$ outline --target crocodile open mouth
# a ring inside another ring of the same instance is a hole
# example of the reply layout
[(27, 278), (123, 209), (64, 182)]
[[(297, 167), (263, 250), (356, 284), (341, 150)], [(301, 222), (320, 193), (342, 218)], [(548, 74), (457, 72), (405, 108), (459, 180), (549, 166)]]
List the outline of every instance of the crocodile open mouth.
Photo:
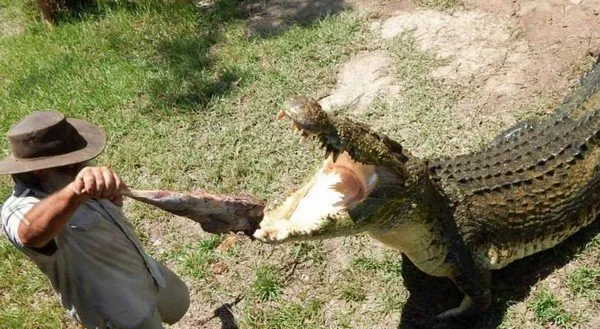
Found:
[(326, 158), (322, 166), (311, 180), (285, 200), (282, 205), (271, 211), (267, 212), (260, 224), (260, 229), (255, 232), (254, 236), (264, 242), (281, 242), (306, 238), (320, 232), (328, 225), (342, 226), (342, 222), (352, 225), (348, 211), (367, 198), (376, 184), (378, 177), (375, 166), (364, 164), (354, 160), (349, 153), (343, 151), (341, 153), (323, 141), (316, 134), (308, 133), (294, 124), (294, 130), (301, 134), (303, 138), (310, 136), (320, 140), (326, 153)]
[(297, 205), (289, 217), (290, 220), (304, 220), (312, 218), (320, 218), (334, 215), (344, 210), (353, 208), (357, 204), (363, 201), (370, 192), (376, 181), (377, 177), (373, 166), (362, 164), (353, 160), (348, 153), (344, 152), (337, 156), (336, 162), (333, 160), (334, 154), (330, 154), (317, 174), (309, 189), (300, 189), (307, 191), (303, 195), (299, 195), (300, 199), (295, 201)]

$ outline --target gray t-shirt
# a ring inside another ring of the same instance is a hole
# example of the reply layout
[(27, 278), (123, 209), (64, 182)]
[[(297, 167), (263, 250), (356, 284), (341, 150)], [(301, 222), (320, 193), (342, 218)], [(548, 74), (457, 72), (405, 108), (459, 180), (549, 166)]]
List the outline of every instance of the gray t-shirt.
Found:
[(134, 327), (155, 313), (158, 289), (166, 286), (165, 277), (156, 261), (145, 253), (132, 225), (125, 217), (121, 209), (108, 200), (91, 200), (79, 207), (65, 226), (53, 240), (54, 246), (49, 252), (27, 248), (20, 241), (17, 232), (21, 221), (27, 222), (25, 215), (37, 202), (46, 196), (44, 192), (17, 183), (13, 194), (2, 207), (1, 215), (3, 228), (10, 242), (30, 257), (39, 268), (50, 280), (53, 287), (60, 295), (62, 303), (70, 315), (79, 321), (87, 328), (105, 328), (108, 323), (117, 328), (129, 328)]

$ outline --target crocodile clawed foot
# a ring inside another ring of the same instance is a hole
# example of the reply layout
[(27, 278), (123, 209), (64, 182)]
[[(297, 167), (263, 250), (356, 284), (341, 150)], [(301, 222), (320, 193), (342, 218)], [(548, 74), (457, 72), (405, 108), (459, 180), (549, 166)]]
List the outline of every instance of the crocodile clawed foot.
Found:
[(454, 318), (461, 316), (463, 316), (468, 313), (470, 313), (469, 309), (470, 310), (473, 309), (473, 302), (470, 297), (465, 297), (460, 305), (460, 306), (453, 308), (441, 313), (436, 316), (436, 319), (440, 320), (444, 320)]
[(481, 299), (477, 299), (479, 302), (475, 302), (471, 297), (467, 296), (464, 297), (461, 303), (458, 307), (450, 309), (437, 315), (436, 319), (440, 320), (444, 320), (454, 318), (464, 318), (471, 317), (478, 314), (488, 308), (491, 303), (491, 293), (488, 289)]

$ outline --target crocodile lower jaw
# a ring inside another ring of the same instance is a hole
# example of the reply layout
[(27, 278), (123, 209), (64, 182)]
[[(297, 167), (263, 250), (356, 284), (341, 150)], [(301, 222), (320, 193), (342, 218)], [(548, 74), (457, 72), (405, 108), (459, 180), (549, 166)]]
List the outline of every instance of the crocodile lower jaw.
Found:
[(346, 152), (340, 154), (334, 162), (332, 154), (325, 160), (322, 167), (313, 179), (285, 200), (283, 204), (271, 211), (267, 212), (260, 224), (260, 228), (255, 232), (254, 237), (263, 242), (272, 243), (278, 243), (311, 238), (320, 234), (330, 226), (335, 226), (338, 232), (344, 232), (344, 225), (353, 226), (348, 211), (365, 199), (373, 189), (378, 179), (374, 166), (362, 164), (353, 160)]

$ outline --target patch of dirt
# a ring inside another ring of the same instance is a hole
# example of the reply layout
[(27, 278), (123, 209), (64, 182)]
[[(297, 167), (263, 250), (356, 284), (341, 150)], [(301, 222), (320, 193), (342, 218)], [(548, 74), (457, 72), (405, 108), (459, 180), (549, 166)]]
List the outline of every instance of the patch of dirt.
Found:
[(0, 38), (9, 37), (17, 35), (23, 32), (24, 28), (21, 22), (11, 16), (6, 10), (6, 9), (0, 6)]
[(350, 105), (354, 108), (361, 109), (370, 105), (378, 96), (387, 95), (393, 95), (398, 93), (400, 89), (396, 80), (388, 71), (387, 68), (393, 65), (393, 61), (389, 53), (384, 50), (377, 50), (370, 52), (366, 52), (358, 55), (348, 62), (341, 68), (336, 89), (331, 94), (320, 101), (324, 109), (328, 109)]
[[(417, 10), (400, 14), (374, 24), (376, 30), (380, 31), (381, 39), (391, 39), (403, 33), (411, 33), (418, 42), (421, 50), (436, 53), (439, 57), (449, 60), (447, 65), (432, 71), (432, 76), (464, 84), (473, 92), (457, 106), (457, 111), (471, 111), (475, 108), (480, 110), (482, 115), (509, 111), (529, 103), (533, 96), (561, 97), (581, 73), (581, 67), (587, 54), (600, 47), (599, 18), (593, 14), (587, 14), (586, 28), (578, 28), (579, 24), (573, 26), (573, 31), (567, 32), (570, 37), (557, 38), (557, 28), (569, 31), (569, 25), (535, 25), (534, 32), (526, 30), (521, 37), (519, 27), (511, 24), (510, 20), (476, 10), (451, 12), (441, 12), (430, 10)], [(341, 91), (340, 85), (346, 85), (345, 76), (351, 73), (360, 62), (341, 70), (337, 91)], [(569, 18), (573, 20), (582, 19), (582, 13), (586, 8), (573, 9), (566, 14), (574, 13)], [(351, 104), (353, 97), (334, 95), (338, 103)], [(367, 71), (371, 63), (366, 61), (362, 65), (362, 71)], [(596, 31), (593, 35), (590, 27), (595, 25)], [(561, 43), (555, 40), (570, 39)], [(528, 21), (533, 25), (533, 17)]]
[(440, 58), (447, 60), (448, 64), (439, 68), (432, 69), (431, 75), (436, 78), (446, 80), (450, 83), (464, 86), (468, 93), (464, 93), (461, 100), (454, 107), (455, 120), (476, 124), (491, 115), (503, 115), (530, 102), (533, 95), (553, 95), (562, 93), (569, 85), (571, 75), (563, 78), (554, 72), (539, 68), (538, 57), (525, 40), (518, 38), (515, 31), (501, 19), (479, 11), (460, 11), (453, 13), (428, 10), (418, 10), (413, 12), (400, 14), (381, 22), (379, 29), (382, 39), (391, 39), (405, 33), (410, 33), (418, 43), (420, 50), (435, 54)]
[(589, 328), (600, 328), (600, 312), (595, 312), (595, 314), (596, 315), (592, 316), (592, 320), (589, 323)]
[(374, 0), (370, 1), (354, 0), (349, 0), (353, 10), (363, 13), (372, 18), (384, 18), (393, 16), (401, 12), (411, 11), (419, 6), (413, 0)]
[[(449, 110), (453, 121), (458, 123), (475, 138), (465, 137), (465, 142), (454, 147), (461, 150), (469, 149), (471, 144), (490, 139), (502, 128), (513, 124), (520, 118), (549, 113), (554, 105), (561, 101), (569, 90), (593, 61), (591, 54), (600, 49), (600, 1), (547, 1), (468, 1), (463, 9), (443, 12), (414, 7), (405, 1), (378, 2), (376, 17), (383, 17), (373, 21), (371, 31), (384, 42), (407, 33), (415, 39), (420, 50), (432, 54), (446, 61), (446, 65), (431, 70), (430, 75), (450, 85), (459, 86), (460, 94), (457, 101)], [(359, 54), (340, 69), (336, 89), (320, 103), (326, 108), (345, 107), (367, 108), (380, 96), (386, 102), (393, 101), (403, 86), (410, 86), (410, 81), (398, 81), (382, 68), (390, 64), (390, 55), (384, 50), (377, 50), (371, 53)], [(395, 5), (395, 14), (382, 10)]]
[(558, 93), (560, 99), (565, 91), (582, 72), (582, 62), (585, 63), (586, 54), (595, 53), (600, 47), (600, 0), (585, 1), (577, 0), (562, 1), (557, 0), (511, 1), (495, 1), (467, 0), (466, 3), (479, 9), (501, 20), (517, 33), (518, 40), (526, 43), (529, 49), (522, 61), (514, 64), (513, 74), (509, 71), (498, 78), (514, 80), (520, 83), (525, 83), (526, 88), (519, 90), (518, 96), (514, 97), (514, 104), (525, 102), (529, 95), (537, 92)]

